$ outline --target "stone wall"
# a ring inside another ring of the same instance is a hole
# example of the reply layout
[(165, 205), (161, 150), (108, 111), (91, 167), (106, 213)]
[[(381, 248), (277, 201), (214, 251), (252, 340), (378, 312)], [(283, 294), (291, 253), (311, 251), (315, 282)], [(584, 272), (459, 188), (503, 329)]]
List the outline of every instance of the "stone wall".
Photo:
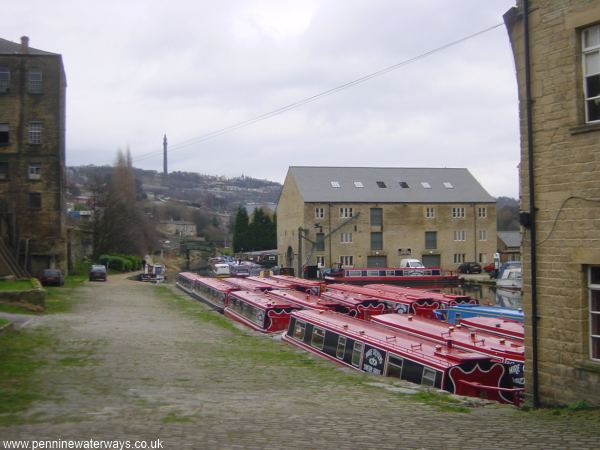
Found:
[(0, 304), (15, 305), (26, 308), (26, 309), (37, 312), (45, 310), (46, 302), (46, 292), (42, 287), (37, 279), (32, 279), (32, 289), (19, 291), (4, 290), (0, 291)]
[[(585, 27), (600, 23), (600, 6), (596, 0), (530, 0), (530, 37), (533, 131), (537, 246), (538, 360), (540, 401), (545, 404), (567, 404), (582, 400), (600, 406), (600, 361), (590, 360), (589, 302), (587, 272), (589, 265), (600, 265), (600, 124), (586, 124), (584, 112), (581, 33)], [(522, 10), (510, 10), (505, 17), (516, 61), (520, 103), (521, 129), (521, 210), (529, 211), (529, 165), (527, 149), (525, 98), (525, 75)], [(524, 308), (526, 316), (526, 380), (532, 380), (532, 353), (531, 238), (530, 230), (523, 230)], [(526, 386), (528, 394), (533, 394), (533, 385), (529, 381)]]

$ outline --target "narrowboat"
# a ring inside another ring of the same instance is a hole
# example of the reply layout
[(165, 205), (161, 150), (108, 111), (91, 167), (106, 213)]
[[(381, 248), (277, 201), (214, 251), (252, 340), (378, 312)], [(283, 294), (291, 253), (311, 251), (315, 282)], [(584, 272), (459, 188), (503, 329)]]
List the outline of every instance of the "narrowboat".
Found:
[(466, 318), (475, 317), (479, 316), (484, 317), (500, 318), (520, 322), (524, 322), (524, 314), (522, 309), (509, 308), (490, 305), (479, 305), (464, 304), (447, 307), (447, 309), (437, 310), (435, 312), (437, 319), (446, 321), (451, 324), (454, 324)]
[(272, 289), (282, 289), (293, 290), (297, 288), (297, 284), (283, 280), (276, 279), (271, 277), (250, 276), (245, 279), (247, 280), (256, 281), (261, 283), (266, 284), (272, 287)]
[(191, 296), (205, 303), (215, 309), (222, 312), (227, 305), (228, 297), (230, 292), (237, 289), (234, 287), (218, 279), (207, 277), (203, 277), (193, 273), (187, 272), (182, 272), (177, 275), (176, 280), (176, 286), (183, 290)]
[(428, 317), (434, 317), (436, 309), (440, 304), (426, 297), (402, 294), (372, 288), (364, 286), (359, 286), (347, 284), (329, 284), (326, 290), (333, 290), (364, 295), (385, 302), (389, 309), (398, 313), (403, 314), (407, 313), (421, 315)]
[(464, 327), (460, 324), (454, 325), (449, 325), (439, 321), (411, 315), (388, 314), (371, 318), (372, 322), (416, 336), (431, 340), (441, 344), (446, 344), (466, 351), (475, 352), (499, 359), (508, 365), (515, 387), (524, 388), (524, 370), (525, 352), (523, 342), (516, 339), (511, 339), (492, 334), (488, 332)]
[(274, 288), (270, 285), (260, 281), (250, 280), (246, 278), (238, 277), (228, 277), (221, 280), (236, 288), (236, 290), (249, 290), (247, 291), (255, 290), (264, 291), (271, 290)]
[(286, 289), (287, 290), (275, 290), (269, 291), (270, 295), (289, 302), (298, 306), (302, 309), (329, 310), (338, 311), (342, 308), (338, 302), (332, 301), (325, 298), (316, 296), (309, 293), (304, 293), (299, 291)]
[(516, 321), (492, 317), (471, 317), (459, 319), (460, 325), (473, 329), (485, 331), (494, 334), (508, 338), (516, 339), (522, 341), (524, 340), (524, 324)]
[(461, 350), (448, 345), (437, 343), (352, 317), (329, 311), (301, 310), (292, 313), (288, 329), (283, 340), (345, 366), (368, 373), (393, 377), (445, 390), (458, 395), (468, 395), (517, 405), (521, 403), (523, 389), (514, 387), (507, 365), (489, 356)]
[(300, 309), (300, 307), (291, 303), (269, 295), (268, 293), (259, 291), (235, 291), (230, 293), (228, 305), (224, 308), (224, 315), (253, 329), (265, 333), (275, 333), (283, 331), (287, 329), (290, 318), (290, 314), (294, 311)]
[(383, 299), (359, 293), (339, 290), (327, 288), (321, 295), (321, 299), (331, 302), (337, 303), (335, 310), (344, 314), (364, 320), (369, 320), (371, 316), (387, 313), (393, 311)]
[(305, 292), (309, 292), (314, 295), (320, 295), (322, 289), (323, 283), (315, 280), (311, 280), (299, 278), (294, 276), (286, 275), (271, 275), (269, 278), (285, 281), (294, 285), (296, 290)]
[(328, 272), (324, 276), (325, 282), (358, 284), (377, 283), (393, 283), (403, 285), (438, 286), (439, 285), (459, 285), (459, 275), (445, 273), (439, 268), (428, 268), (402, 267), (400, 268), (344, 268)]

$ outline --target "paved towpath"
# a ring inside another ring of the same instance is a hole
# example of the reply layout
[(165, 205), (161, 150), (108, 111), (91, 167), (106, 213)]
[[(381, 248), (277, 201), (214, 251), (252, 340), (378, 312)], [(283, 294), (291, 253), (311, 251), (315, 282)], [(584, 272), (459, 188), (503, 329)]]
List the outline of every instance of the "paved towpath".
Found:
[(25, 328), (24, 332), (44, 331), (59, 342), (47, 357), (63, 363), (46, 365), (37, 374), (37, 380), (48, 394), (21, 414), (21, 424), (0, 427), (0, 441), (8, 439), (57, 439), (162, 440), (163, 448), (224, 449), (229, 448), (286, 449), (507, 448), (600, 448), (600, 424), (596, 415), (521, 412), (512, 407), (491, 405), (468, 408), (470, 413), (445, 411), (436, 404), (367, 384), (380, 381), (335, 368), (330, 363), (321, 362), (271, 338), (229, 329), (218, 324), (206, 308), (181, 294), (178, 301), (154, 286), (112, 276), (107, 283), (88, 283), (74, 291), (77, 301), (73, 312), (39, 317)]

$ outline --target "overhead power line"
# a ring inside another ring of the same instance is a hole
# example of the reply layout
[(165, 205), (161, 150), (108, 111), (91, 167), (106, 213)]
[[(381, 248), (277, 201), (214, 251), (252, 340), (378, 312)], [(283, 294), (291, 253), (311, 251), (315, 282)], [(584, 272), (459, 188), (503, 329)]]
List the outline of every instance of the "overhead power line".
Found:
[[(169, 153), (193, 145), (198, 144), (236, 130), (249, 126), (253, 124), (282, 114), (286, 112), (316, 101), (322, 98), (350, 88), (363, 83), (376, 77), (381, 76), (424, 58), (440, 52), (491, 31), (504, 25), (502, 22), (451, 42), (401, 62), (345, 83), (333, 88), (276, 109), (258, 116), (231, 125), (176, 144), (169, 147)], [(141, 154), (133, 160), (140, 161), (148, 159), (158, 155), (162, 155), (163, 149)]]

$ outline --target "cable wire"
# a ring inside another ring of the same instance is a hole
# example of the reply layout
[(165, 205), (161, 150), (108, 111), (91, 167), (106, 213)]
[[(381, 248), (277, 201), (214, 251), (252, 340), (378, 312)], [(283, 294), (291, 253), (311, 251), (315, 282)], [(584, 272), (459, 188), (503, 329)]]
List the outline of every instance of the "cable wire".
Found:
[[(491, 31), (504, 25), (502, 22), (451, 42), (393, 65), (361, 77), (314, 95), (284, 106), (263, 114), (237, 123), (176, 144), (168, 148), (169, 153), (191, 145), (198, 144), (236, 130), (249, 126), (253, 124), (282, 114), (286, 112), (316, 101), (324, 97), (334, 94), (388, 73), (407, 65), (447, 49)], [(163, 153), (162, 149), (142, 154), (134, 159), (134, 161), (140, 161), (148, 159)]]

